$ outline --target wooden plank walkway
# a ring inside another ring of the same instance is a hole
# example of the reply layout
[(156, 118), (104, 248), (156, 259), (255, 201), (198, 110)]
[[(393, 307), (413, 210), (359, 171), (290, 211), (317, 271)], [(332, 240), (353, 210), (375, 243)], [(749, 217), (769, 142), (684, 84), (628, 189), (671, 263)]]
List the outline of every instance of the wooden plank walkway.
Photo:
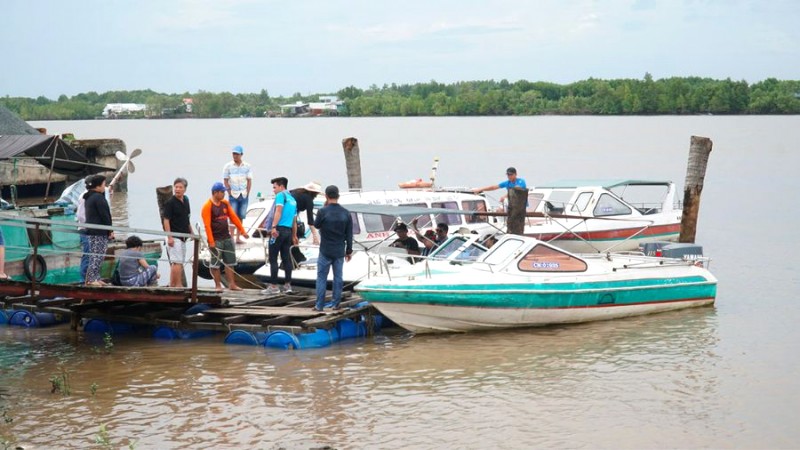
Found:
[(342, 309), (335, 310), (314, 311), (315, 296), (312, 290), (298, 289), (297, 293), (266, 295), (256, 289), (247, 289), (240, 291), (217, 291), (209, 289), (198, 290), (196, 303), (191, 302), (191, 290), (161, 287), (139, 288), (109, 286), (99, 287), (76, 285), (39, 285), (33, 294), (28, 283), (9, 281), (1, 281), (0, 286), (0, 302), (7, 308), (28, 310), (32, 312), (51, 312), (71, 316), (72, 328), (77, 329), (81, 319), (95, 319), (141, 325), (164, 326), (182, 330), (202, 330), (229, 331), (240, 329), (252, 332), (282, 330), (298, 333), (312, 332), (318, 329), (331, 329), (338, 321), (348, 318), (367, 321), (374, 312), (371, 306), (353, 307), (362, 301), (357, 295), (347, 292), (343, 294)]

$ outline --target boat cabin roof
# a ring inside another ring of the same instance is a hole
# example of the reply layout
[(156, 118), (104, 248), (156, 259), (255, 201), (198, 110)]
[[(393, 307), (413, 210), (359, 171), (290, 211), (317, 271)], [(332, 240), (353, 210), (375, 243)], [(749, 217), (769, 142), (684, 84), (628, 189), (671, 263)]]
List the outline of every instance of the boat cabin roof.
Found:
[(671, 181), (651, 180), (621, 179), (575, 179), (573, 180), (559, 180), (535, 186), (538, 189), (564, 189), (595, 186), (599, 186), (609, 190), (616, 187), (623, 186), (667, 186), (673, 183)]

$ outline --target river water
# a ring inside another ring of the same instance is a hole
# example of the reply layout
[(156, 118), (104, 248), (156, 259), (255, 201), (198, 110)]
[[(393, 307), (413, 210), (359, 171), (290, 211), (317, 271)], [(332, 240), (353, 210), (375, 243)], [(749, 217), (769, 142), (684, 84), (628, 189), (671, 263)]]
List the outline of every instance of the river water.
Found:
[[(428, 177), (433, 157), (441, 157), (437, 183), (444, 186), (484, 186), (503, 180), (506, 166), (515, 166), (529, 184), (565, 178), (648, 178), (676, 180), (682, 189), (691, 134), (714, 140), (702, 197), (697, 241), (703, 245), (719, 284), (716, 307), (582, 325), (459, 335), (414, 336), (397, 330), (316, 350), (288, 351), (222, 345), (223, 335), (189, 341), (157, 341), (145, 335), (115, 336), (111, 347), (99, 337), (73, 332), (64, 327), (38, 329), (0, 328), (0, 439), (32, 448), (88, 448), (99, 439), (115, 449), (135, 443), (135, 448), (441, 448), (787, 448), (800, 446), (798, 423), (800, 399), (800, 311), (794, 303), (800, 293), (800, 277), (791, 260), (800, 250), (794, 231), (800, 221), (792, 196), (800, 191), (800, 117), (691, 117), (372, 118), (34, 122), (54, 133), (72, 132), (79, 138), (121, 137), (130, 149), (141, 148), (126, 200), (130, 227), (159, 229), (154, 189), (186, 176), (196, 214), (235, 145), (242, 145), (255, 171), (255, 190), (270, 193), (270, 177), (288, 176), (292, 188), (313, 180), (346, 186), (341, 138), (359, 137), (365, 188), (389, 188), (407, 179)], [(72, 395), (51, 394), (50, 377), (67, 371)]]

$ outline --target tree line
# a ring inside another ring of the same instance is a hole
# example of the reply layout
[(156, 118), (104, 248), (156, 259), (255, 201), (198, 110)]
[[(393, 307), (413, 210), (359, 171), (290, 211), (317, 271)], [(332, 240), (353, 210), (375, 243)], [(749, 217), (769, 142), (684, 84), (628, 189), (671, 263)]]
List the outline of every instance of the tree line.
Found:
[(99, 116), (107, 103), (138, 103), (147, 105), (147, 111), (142, 116), (155, 117), (187, 116), (182, 99), (191, 98), (193, 102), (190, 116), (202, 118), (257, 117), (279, 115), (283, 105), (318, 101), (319, 95), (336, 95), (346, 103), (339, 115), (358, 117), (391, 116), (494, 116), (517, 115), (679, 115), (702, 114), (800, 114), (800, 81), (770, 78), (750, 85), (745, 81), (720, 80), (697, 77), (675, 77), (655, 80), (649, 73), (641, 79), (624, 79), (604, 80), (592, 78), (568, 84), (520, 80), (512, 83), (506, 80), (467, 81), (448, 84), (431, 81), (426, 83), (374, 86), (364, 89), (350, 86), (333, 93), (271, 97), (265, 88), (258, 93), (238, 94), (200, 91), (195, 93), (165, 94), (149, 90), (97, 92), (82, 93), (71, 97), (62, 94), (56, 101), (46, 98), (0, 97), (0, 103), (26, 120), (48, 120), (91, 119)]

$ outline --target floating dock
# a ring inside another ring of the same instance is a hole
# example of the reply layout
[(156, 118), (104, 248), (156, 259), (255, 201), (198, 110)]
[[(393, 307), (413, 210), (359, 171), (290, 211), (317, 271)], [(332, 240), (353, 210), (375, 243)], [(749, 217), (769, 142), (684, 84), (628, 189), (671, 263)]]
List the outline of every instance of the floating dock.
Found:
[(355, 294), (345, 293), (341, 304), (342, 308), (337, 310), (314, 311), (315, 296), (311, 292), (288, 294), (263, 295), (260, 290), (221, 291), (199, 289), (193, 296), (192, 290), (161, 287), (129, 287), (37, 284), (35, 292), (30, 283), (14, 281), (0, 281), (0, 301), (3, 305), (4, 316), (0, 317), (12, 325), (35, 327), (52, 325), (69, 321), (73, 330), (112, 333), (145, 327), (154, 328), (153, 337), (171, 339), (183, 339), (203, 336), (216, 332), (228, 332), (225, 343), (260, 345), (281, 348), (305, 348), (325, 346), (342, 339), (370, 335), (381, 326), (382, 318)]

